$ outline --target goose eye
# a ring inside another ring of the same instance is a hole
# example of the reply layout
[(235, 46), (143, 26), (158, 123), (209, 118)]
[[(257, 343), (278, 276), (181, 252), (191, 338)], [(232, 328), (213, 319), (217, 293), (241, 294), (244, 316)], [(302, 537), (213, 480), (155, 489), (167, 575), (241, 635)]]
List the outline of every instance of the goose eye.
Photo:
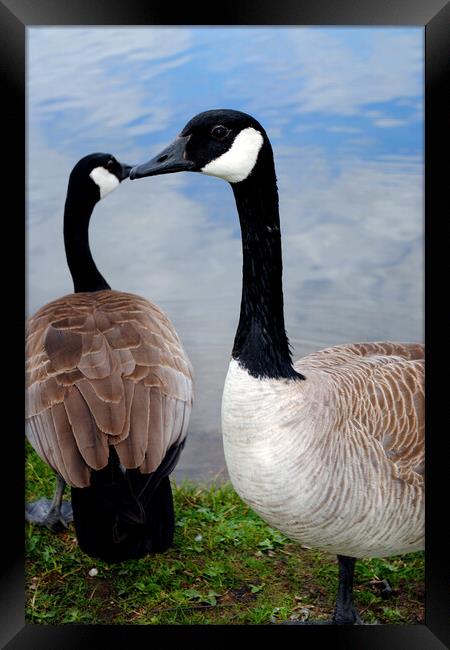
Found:
[(217, 125), (219, 126), (214, 126), (211, 131), (211, 135), (216, 139), (218, 140), (222, 140), (228, 135), (229, 131), (230, 130), (221, 125)]
[(107, 163), (107, 169), (110, 170), (114, 169), (115, 163), (116, 162), (112, 159), (110, 159)]

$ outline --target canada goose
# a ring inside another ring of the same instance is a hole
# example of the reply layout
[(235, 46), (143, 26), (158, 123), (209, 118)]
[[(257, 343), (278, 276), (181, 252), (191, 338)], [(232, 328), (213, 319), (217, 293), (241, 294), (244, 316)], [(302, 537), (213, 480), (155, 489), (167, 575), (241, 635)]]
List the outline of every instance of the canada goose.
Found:
[(353, 577), (355, 558), (389, 556), (424, 548), (424, 348), (422, 344), (396, 343), (356, 343), (331, 347), (309, 355), (293, 364), (285, 329), (283, 309), (281, 241), (276, 178), (272, 148), (265, 130), (252, 116), (233, 110), (212, 110), (201, 113), (188, 122), (174, 143), (148, 162), (131, 169), (130, 179), (184, 170), (200, 172), (226, 179), (232, 186), (241, 225), (243, 256), (243, 279), (240, 317), (222, 399), (222, 430), (225, 455), (230, 477), (236, 491), (264, 520), (295, 540), (338, 555), (339, 586), (332, 624), (351, 624), (361, 622), (352, 601)]
[(64, 238), (66, 255), (74, 286), (74, 293), (55, 300), (41, 308), (28, 320), (26, 344), (26, 435), (37, 453), (58, 474), (57, 486), (52, 504), (42, 500), (28, 506), (28, 519), (54, 529), (67, 521), (60, 508), (65, 483), (70, 485), (75, 529), (80, 548), (89, 555), (113, 562), (164, 550), (172, 544), (174, 529), (174, 513), (169, 475), (176, 464), (184, 444), (192, 402), (192, 368), (172, 324), (160, 309), (140, 296), (111, 289), (96, 267), (89, 248), (88, 230), (91, 215), (96, 203), (128, 177), (131, 167), (119, 163), (112, 155), (96, 153), (82, 158), (70, 173), (64, 216)]

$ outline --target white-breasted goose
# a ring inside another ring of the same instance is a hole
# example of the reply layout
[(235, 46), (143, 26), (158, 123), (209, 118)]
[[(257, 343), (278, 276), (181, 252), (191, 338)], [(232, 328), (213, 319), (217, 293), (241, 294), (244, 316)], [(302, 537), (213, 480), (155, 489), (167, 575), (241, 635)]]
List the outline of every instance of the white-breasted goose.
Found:
[(89, 555), (114, 562), (162, 551), (172, 544), (174, 529), (174, 511), (169, 477), (184, 445), (193, 397), (192, 368), (173, 325), (159, 308), (140, 296), (111, 289), (96, 267), (90, 251), (88, 233), (90, 218), (96, 203), (128, 177), (131, 166), (120, 164), (111, 154), (91, 154), (78, 161), (70, 175), (64, 214), (64, 236), (66, 256), (74, 285), (74, 293), (53, 301), (38, 310), (27, 322), (26, 347), (26, 435), (37, 453), (58, 475), (57, 486), (52, 504), (43, 499), (26, 507), (27, 520), (56, 529), (67, 522), (67, 512), (60, 513), (64, 483), (70, 484), (74, 523), (80, 548)]
[(332, 623), (349, 624), (360, 622), (352, 597), (354, 558), (399, 555), (424, 548), (424, 347), (420, 344), (382, 342), (339, 345), (308, 355), (293, 364), (285, 329), (283, 309), (281, 240), (276, 177), (271, 144), (264, 129), (255, 118), (238, 111), (222, 109), (203, 112), (189, 121), (173, 144), (151, 160), (132, 169), (130, 179), (185, 170), (217, 176), (230, 182), (234, 194), (242, 232), (243, 278), (240, 317), (222, 399), (222, 427), (225, 456), (231, 480), (238, 494), (265, 520), (291, 538), (339, 556), (339, 588)]

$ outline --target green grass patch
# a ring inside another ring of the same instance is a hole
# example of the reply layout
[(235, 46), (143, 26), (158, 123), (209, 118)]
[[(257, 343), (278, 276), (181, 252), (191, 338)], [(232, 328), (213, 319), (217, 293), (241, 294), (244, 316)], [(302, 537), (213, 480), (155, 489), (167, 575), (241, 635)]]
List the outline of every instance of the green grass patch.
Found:
[[(177, 522), (173, 548), (164, 553), (113, 565), (89, 557), (79, 550), (73, 529), (57, 534), (26, 523), (26, 618), (28, 623), (52, 625), (66, 623), (101, 624), (267, 624), (294, 618), (324, 620), (332, 615), (337, 585), (337, 564), (335, 556), (302, 547), (268, 526), (240, 500), (231, 485), (203, 486), (185, 482), (173, 486)], [(365, 622), (395, 624), (424, 623), (424, 556), (422, 552), (392, 558), (357, 561), (354, 590), (356, 606)], [(54, 486), (54, 476), (28, 445), (26, 467), (27, 499), (31, 500), (44, 496), (51, 497)], [(382, 579), (387, 579), (394, 591), (387, 601), (381, 596), (380, 587)], [(89, 575), (92, 568), (98, 570), (96, 575)]]

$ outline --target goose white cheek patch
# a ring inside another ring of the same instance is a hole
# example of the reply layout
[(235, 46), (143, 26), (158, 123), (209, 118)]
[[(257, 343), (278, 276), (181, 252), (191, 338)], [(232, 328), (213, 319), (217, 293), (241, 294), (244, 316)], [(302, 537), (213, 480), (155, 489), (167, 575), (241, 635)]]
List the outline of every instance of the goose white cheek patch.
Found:
[(240, 132), (236, 137), (230, 149), (219, 157), (205, 165), (201, 170), (202, 173), (219, 177), (233, 183), (239, 182), (245, 180), (249, 175), (255, 166), (259, 152), (263, 144), (263, 136), (259, 131), (251, 127), (248, 127)]
[(99, 166), (101, 167), (94, 168), (89, 175), (93, 181), (97, 184), (100, 190), (100, 195), (101, 199), (116, 188), (119, 184), (118, 178), (103, 167)]

